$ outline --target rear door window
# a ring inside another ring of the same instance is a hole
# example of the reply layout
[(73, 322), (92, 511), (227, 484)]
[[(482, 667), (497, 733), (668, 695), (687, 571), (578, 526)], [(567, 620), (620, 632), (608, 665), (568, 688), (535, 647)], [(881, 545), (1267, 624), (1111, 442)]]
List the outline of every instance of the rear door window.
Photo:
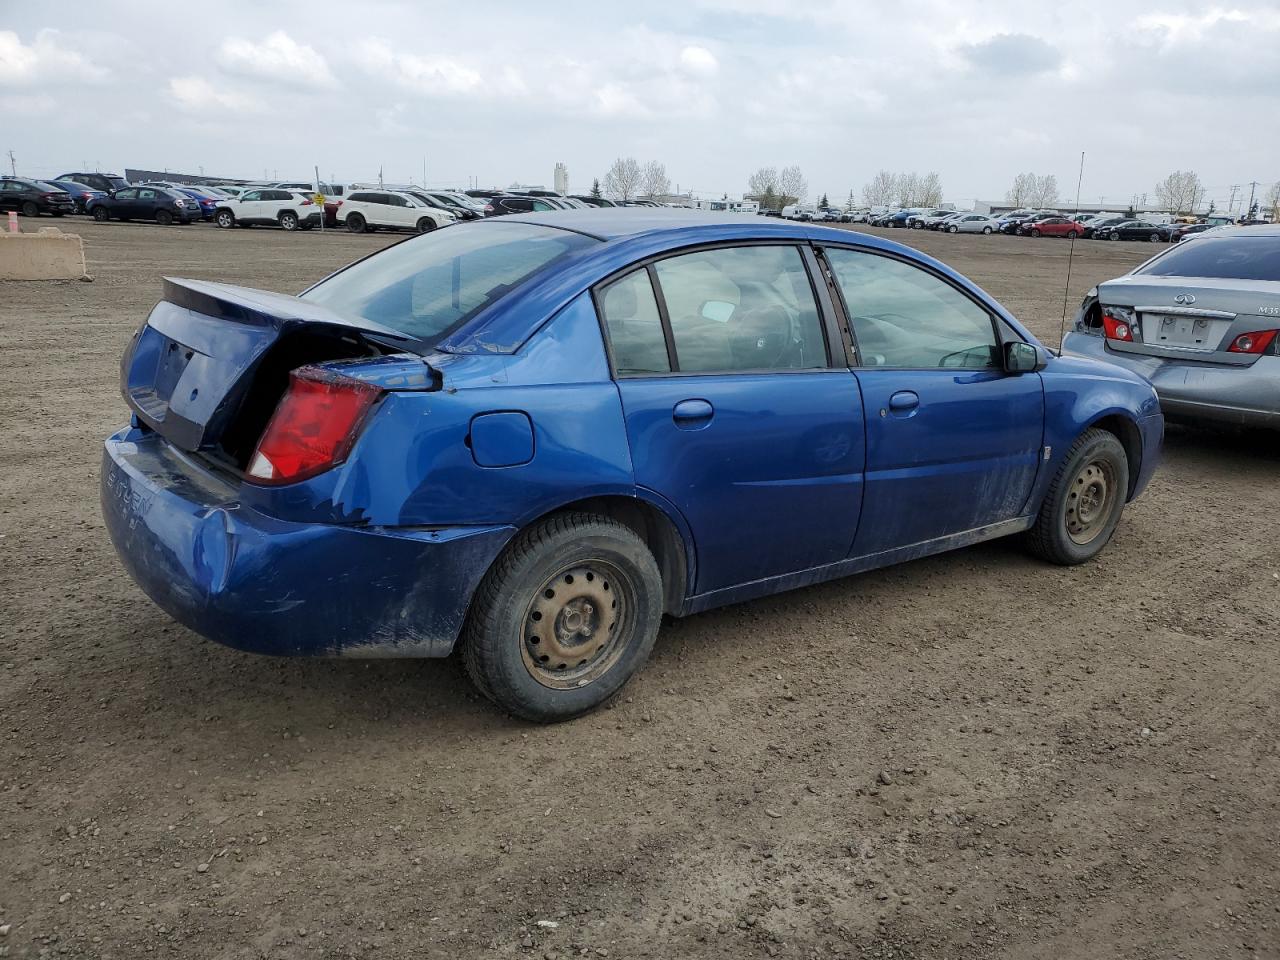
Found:
[(677, 366), (681, 372), (701, 373), (820, 368), (828, 366), (826, 346), (813, 289), (801, 253), (795, 246), (756, 245), (710, 249), (659, 260), (654, 270), (669, 317)]
[(648, 270), (642, 267), (603, 288), (598, 297), (609, 338), (616, 373), (620, 376), (631, 376), (670, 372), (667, 344), (660, 313)]
[(1280, 281), (1280, 236), (1208, 236), (1178, 244), (1166, 254), (1140, 268), (1137, 273), (1141, 275), (1194, 277), (1254, 281)]

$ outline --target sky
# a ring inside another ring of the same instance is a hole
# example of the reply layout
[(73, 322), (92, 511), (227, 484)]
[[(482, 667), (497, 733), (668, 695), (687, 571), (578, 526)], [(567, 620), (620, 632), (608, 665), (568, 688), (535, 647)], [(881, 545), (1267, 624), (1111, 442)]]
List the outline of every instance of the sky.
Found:
[(440, 186), (551, 185), (554, 163), (567, 164), (572, 192), (585, 192), (619, 155), (663, 162), (673, 186), (704, 196), (741, 195), (754, 168), (799, 164), (813, 198), (855, 195), (877, 170), (937, 172), (952, 203), (1002, 198), (1019, 171), (1054, 174), (1069, 201), (1085, 154), (1082, 202), (1128, 202), (1175, 169), (1195, 170), (1221, 208), (1233, 186), (1280, 179), (1280, 0), (1217, 6), (1179, 0), (1078, 0), (1072, 3), (993, 0), (753, 0), (454, 2), (225, 1), (199, 5), (149, 0), (0, 0), (0, 152), (12, 150), (19, 175), (50, 177), (84, 168), (115, 172), (131, 167), (245, 178), (309, 179), (317, 165), (323, 178), (423, 182)]

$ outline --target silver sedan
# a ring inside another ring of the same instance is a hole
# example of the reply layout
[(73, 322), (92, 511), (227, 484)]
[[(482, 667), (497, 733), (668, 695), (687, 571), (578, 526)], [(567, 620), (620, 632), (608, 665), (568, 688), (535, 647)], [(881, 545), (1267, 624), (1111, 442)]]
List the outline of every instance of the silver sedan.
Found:
[(995, 218), (979, 214), (965, 214), (951, 218), (940, 228), (950, 233), (972, 233), (991, 234), (999, 231), (998, 222)]
[(1169, 418), (1280, 428), (1280, 226), (1258, 226), (1203, 233), (1194, 242), (1175, 244), (1126, 275), (1100, 284), (1086, 296), (1071, 331), (1063, 339), (1063, 354), (1105, 359), (1143, 375), (1155, 386), (1165, 413)]

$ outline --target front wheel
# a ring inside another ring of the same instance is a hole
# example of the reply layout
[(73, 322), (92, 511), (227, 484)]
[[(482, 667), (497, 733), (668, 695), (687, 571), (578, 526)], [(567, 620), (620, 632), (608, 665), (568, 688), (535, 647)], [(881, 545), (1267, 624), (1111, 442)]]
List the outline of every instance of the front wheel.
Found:
[(1033, 552), (1044, 559), (1062, 565), (1080, 564), (1097, 556), (1109, 541), (1120, 519), (1128, 493), (1129, 471), (1125, 450), (1115, 435), (1107, 431), (1095, 428), (1086, 431), (1075, 441), (1052, 481), (1035, 524), (1029, 532), (1029, 544)]
[(1077, 239), (1080, 235), (1078, 232), (1073, 230), (1068, 232), (1067, 235), (1068, 239), (1073, 240)]
[(592, 514), (572, 513), (543, 520), (515, 537), (485, 576), (475, 595), (462, 640), (464, 664), (474, 684), (486, 697), (515, 715), (542, 723), (565, 720), (593, 710), (618, 691), (646, 660), (657, 637), (663, 608), (661, 576), (653, 556), (642, 539), (629, 528), (613, 520)]
[(958, 226), (952, 226), (948, 227), (948, 232), (955, 234), (959, 232)]
[(993, 229), (990, 226), (984, 227), (982, 231), (984, 235), (989, 235), (993, 233)]
[(1161, 238), (1160, 233), (1153, 232), (1149, 237), (1149, 241), (1153, 243), (1160, 242)]
[(1035, 238), (1039, 238), (1041, 236), (1041, 232), (1038, 228), (1034, 228), (1030, 231), (1030, 235)]
[(1118, 241), (1122, 239), (1119, 233), (1114, 233), (1114, 232), (1110, 234), (1108, 239), (1112, 241)]
[(109, 218), (109, 212), (107, 208), (103, 206), (98, 206), (93, 209), (92, 215), (95, 222), (106, 222)]
[(416, 226), (417, 232), (421, 234), (430, 232), (436, 228), (435, 222), (429, 217), (423, 217), (418, 220)]
[(232, 211), (224, 209), (219, 211), (215, 217), (217, 226), (224, 229), (233, 227), (236, 223), (236, 219)]

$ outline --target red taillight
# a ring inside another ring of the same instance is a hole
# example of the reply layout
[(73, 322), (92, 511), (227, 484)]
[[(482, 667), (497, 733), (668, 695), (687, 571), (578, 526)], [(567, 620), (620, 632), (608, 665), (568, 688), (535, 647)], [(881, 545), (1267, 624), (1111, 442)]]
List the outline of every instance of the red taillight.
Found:
[(1133, 342), (1134, 338), (1130, 324), (1105, 312), (1102, 317), (1105, 336), (1108, 339), (1126, 342)]
[(251, 460), (247, 476), (257, 482), (268, 484), (290, 483), (316, 475), (342, 462), (350, 451), (370, 409), (382, 392), (378, 387), (316, 367), (304, 367), (291, 372), (289, 385), (266, 428)]
[(493, 204), (490, 203), (485, 205), (484, 210), (486, 214), (492, 214), (495, 208)]
[(1229, 352), (1252, 354), (1259, 354), (1264, 353), (1274, 340), (1278, 331), (1274, 329), (1270, 330), (1244, 333), (1236, 337), (1228, 349)]
[(313, 205), (313, 201), (309, 199), (302, 200), (300, 205), (306, 206), (307, 205)]

